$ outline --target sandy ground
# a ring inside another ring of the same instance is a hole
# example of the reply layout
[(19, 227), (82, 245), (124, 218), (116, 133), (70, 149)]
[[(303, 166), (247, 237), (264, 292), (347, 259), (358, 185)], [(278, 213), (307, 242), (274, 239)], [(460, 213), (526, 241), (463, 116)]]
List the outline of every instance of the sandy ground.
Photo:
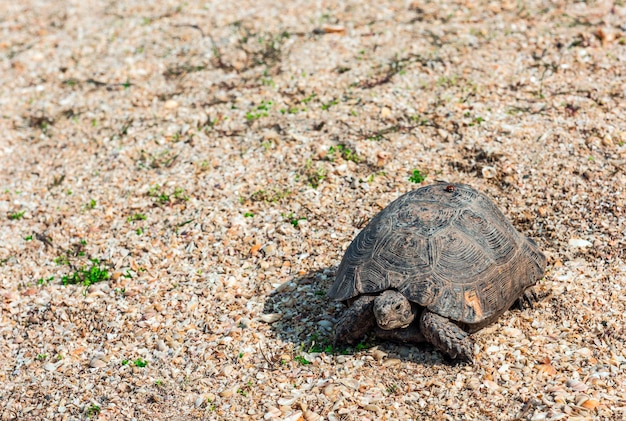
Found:
[[(116, 2), (88, 0), (0, 2), (0, 419), (192, 420), (408, 420), (620, 420), (626, 418), (626, 8), (622, 2), (508, 1), (363, 1)], [(507, 311), (497, 323), (475, 334), (475, 364), (454, 364), (428, 345), (413, 347), (367, 339), (354, 348), (332, 347), (332, 328), (344, 308), (325, 297), (345, 248), (369, 219), (400, 194), (438, 180), (467, 183), (489, 195), (519, 231), (535, 239), (548, 257), (548, 270), (536, 289), (544, 299), (531, 309)]]

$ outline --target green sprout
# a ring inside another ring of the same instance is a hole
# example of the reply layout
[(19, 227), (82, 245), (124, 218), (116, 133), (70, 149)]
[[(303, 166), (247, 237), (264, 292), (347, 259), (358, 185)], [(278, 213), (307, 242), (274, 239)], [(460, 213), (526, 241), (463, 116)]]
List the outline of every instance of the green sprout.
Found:
[(258, 119), (262, 117), (266, 117), (269, 115), (269, 111), (274, 102), (262, 100), (260, 105), (256, 106), (253, 110), (246, 113), (246, 121), (252, 121)]
[(285, 221), (289, 222), (291, 225), (297, 228), (299, 223), (299, 221), (306, 220), (306, 218), (304, 217), (298, 217), (292, 213), (290, 213), (287, 215), (283, 213), (284, 214), (280, 214), (285, 218)]
[(143, 358), (137, 358), (133, 363), (136, 367), (140, 367), (141, 368), (146, 367), (148, 363), (147, 361), (142, 359)]
[(14, 212), (9, 214), (8, 217), (9, 220), (18, 220), (22, 219), (25, 213), (25, 211), (20, 211), (18, 212)]
[(322, 104), (321, 109), (325, 111), (329, 109), (333, 106), (338, 104), (339, 102), (339, 100), (338, 99), (334, 99), (329, 102), (324, 104)]
[(187, 201), (189, 200), (189, 196), (185, 195), (185, 190), (181, 188), (175, 188), (174, 192), (173, 193), (173, 197), (178, 200)]
[(135, 213), (134, 215), (128, 217), (127, 220), (129, 222), (137, 221), (146, 220), (146, 216), (143, 214), (139, 213)]
[(426, 175), (423, 175), (418, 169), (414, 169), (412, 173), (408, 180), (413, 183), (421, 183), (426, 179)]
[(98, 259), (91, 259), (92, 265), (88, 268), (84, 266), (80, 268), (73, 273), (62, 277), (62, 285), (75, 284), (79, 284), (88, 287), (98, 282), (101, 282), (109, 279), (109, 274), (107, 269), (103, 267)]
[(41, 286), (47, 285), (50, 281), (54, 280), (54, 276), (50, 276), (50, 277), (46, 279), (42, 278), (38, 279), (37, 282), (38, 285)]
[(89, 406), (87, 410), (87, 417), (91, 418), (91, 417), (95, 416), (97, 417), (100, 413), (101, 411), (101, 407), (95, 404), (93, 404)]
[(355, 152), (348, 148), (342, 144), (335, 146), (331, 146), (329, 149), (329, 160), (334, 161), (335, 152), (343, 158), (343, 159), (357, 163), (361, 160), (360, 159)]
[(296, 361), (303, 365), (307, 365), (312, 364), (310, 360), (309, 362), (304, 356), (298, 355), (299, 356), (295, 356), (294, 359)]

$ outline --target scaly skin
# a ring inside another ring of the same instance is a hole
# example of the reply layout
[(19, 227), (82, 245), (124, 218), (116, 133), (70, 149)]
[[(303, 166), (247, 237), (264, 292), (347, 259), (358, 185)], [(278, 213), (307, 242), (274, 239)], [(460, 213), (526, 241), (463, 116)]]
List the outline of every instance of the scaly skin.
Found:
[(416, 315), (410, 301), (400, 292), (393, 290), (385, 290), (374, 300), (373, 309), (377, 324), (381, 329), (388, 330), (400, 329), (408, 327), (414, 319)]
[(373, 313), (373, 303), (376, 297), (374, 296), (362, 296), (357, 299), (352, 304), (345, 312), (336, 324), (335, 331), (335, 342), (353, 344), (357, 342), (375, 327), (376, 323)]
[(423, 312), (420, 318), (420, 330), (428, 342), (452, 358), (471, 362), (473, 358), (473, 341), (469, 338), (469, 334), (451, 321), (426, 309)]

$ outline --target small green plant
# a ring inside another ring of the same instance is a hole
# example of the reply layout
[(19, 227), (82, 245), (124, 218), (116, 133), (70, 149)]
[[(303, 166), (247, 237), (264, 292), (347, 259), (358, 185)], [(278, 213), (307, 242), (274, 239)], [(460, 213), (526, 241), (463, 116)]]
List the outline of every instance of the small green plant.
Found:
[(142, 235), (144, 233), (144, 229), (142, 228), (137, 228), (136, 230), (136, 234), (138, 235)]
[(322, 110), (327, 111), (325, 110), (329, 110), (332, 106), (339, 104), (339, 100), (338, 99), (334, 99), (326, 103), (321, 105)]
[(291, 213), (287, 215), (283, 213), (284, 214), (280, 214), (285, 218), (285, 221), (289, 222), (291, 225), (297, 228), (299, 223), (299, 221), (306, 220), (306, 218), (304, 217), (297, 217), (295, 214)]
[(91, 267), (84, 266), (69, 275), (62, 276), (62, 285), (75, 284), (79, 284), (88, 287), (98, 282), (101, 282), (109, 279), (109, 275), (108, 271), (101, 263), (98, 259), (91, 259)]
[(390, 394), (395, 394), (398, 390), (398, 386), (394, 384), (393, 384), (389, 386), (388, 386), (386, 390), (387, 393)]
[(207, 398), (207, 407), (210, 412), (215, 411), (216, 407), (216, 404), (209, 398)]
[(40, 286), (42, 286), (46, 285), (53, 280), (54, 280), (54, 276), (50, 276), (50, 277), (46, 279), (42, 278), (41, 278), (37, 280), (37, 284)]
[(146, 367), (148, 363), (147, 361), (141, 358), (137, 358), (137, 359), (133, 361), (134, 366), (142, 368)]
[(139, 213), (135, 213), (134, 215), (128, 217), (127, 220), (129, 222), (137, 221), (146, 220), (146, 216), (143, 214)]
[(419, 115), (413, 115), (409, 117), (410, 122), (414, 122), (421, 126), (429, 125), (430, 123), (431, 122), (427, 119)]
[(23, 239), (26, 241), (32, 241), (32, 237), (34, 236), (30, 235), (28, 236), (27, 236)]
[(25, 211), (17, 211), (19, 212), (14, 212), (9, 214), (8, 217), (9, 220), (18, 220), (22, 219), (25, 213)]
[(302, 365), (307, 365), (312, 364), (310, 360), (309, 362), (304, 356), (298, 355), (294, 357), (294, 360), (301, 364)]
[(370, 347), (367, 344), (360, 342), (355, 347), (358, 351), (362, 351), (367, 349)]
[(459, 76), (458, 75), (455, 75), (451, 76), (445, 76), (441, 77), (438, 79), (436, 84), (439, 86), (446, 87), (452, 87), (458, 84), (459, 80)]
[(123, 359), (125, 360), (122, 360), (121, 364), (124, 366), (129, 364), (130, 361), (127, 359)]
[(301, 175), (304, 176), (305, 183), (315, 189), (319, 186), (326, 176), (327, 172), (325, 168), (321, 167), (314, 168), (312, 164), (312, 160), (308, 159), (303, 170), (300, 171), (296, 176), (296, 180), (299, 180)]
[(251, 212), (245, 212), (244, 215), (244, 217), (248, 217), (250, 218), (254, 217), (254, 214)]
[(188, 201), (189, 200), (189, 196), (185, 195), (185, 190), (181, 188), (177, 187), (175, 189), (173, 193), (173, 197), (178, 200), (184, 201)]
[[(329, 339), (325, 338), (320, 338), (318, 333), (313, 333), (315, 334), (311, 335), (310, 344), (307, 351), (309, 353), (319, 353), (323, 352), (328, 354), (332, 354), (334, 350), (333, 345)], [(302, 344), (300, 349), (304, 350), (305, 348), (304, 344)]]
[(253, 110), (246, 113), (246, 121), (252, 121), (258, 119), (262, 117), (266, 117), (269, 115), (269, 111), (274, 102), (262, 100), (260, 105), (256, 106)]
[(58, 266), (69, 265), (69, 257), (66, 255), (60, 255), (53, 260), (56, 265)]
[(356, 163), (360, 162), (360, 159), (355, 152), (348, 148), (343, 144), (339, 144), (338, 146), (330, 146), (328, 156), (330, 161), (334, 161), (335, 154), (339, 155), (345, 160), (352, 161)]
[(412, 171), (412, 174), (408, 180), (413, 183), (421, 183), (426, 179), (426, 175), (422, 174), (420, 170), (416, 169)]
[(317, 95), (316, 93), (313, 93), (299, 101), (303, 104), (307, 104), (314, 99)]
[(38, 361), (42, 361), (46, 359), (47, 359), (48, 355), (44, 353), (40, 354), (38, 354), (36, 358)]
[(159, 184), (153, 185), (155, 186), (150, 187), (147, 193), (148, 196), (151, 197), (158, 197), (161, 193), (161, 187)]
[(92, 198), (86, 206), (87, 209), (93, 209), (95, 208), (97, 204), (96, 200), (93, 199)]
[(306, 111), (306, 108), (299, 109), (298, 107), (291, 107), (288, 109), (280, 109), (280, 113), (283, 114), (297, 114), (297, 113), (302, 111), (302, 112)]
[(155, 385), (158, 387), (162, 387), (163, 385), (163, 381), (159, 379), (160, 380), (156, 380), (155, 383)]
[(175, 188), (171, 195), (165, 192), (163, 188), (158, 183), (156, 185), (150, 188), (147, 193), (148, 196), (156, 199), (159, 204), (163, 205), (171, 202), (173, 198), (179, 201), (185, 201), (189, 200), (189, 196), (185, 195), (185, 190), (179, 187)]
[[(291, 193), (288, 189), (282, 190), (274, 188), (266, 190), (264, 189), (255, 192), (250, 196), (250, 200), (256, 202), (260, 201), (273, 203), (277, 202), (291, 194)], [(241, 201), (242, 203), (246, 200), (243, 197)]]
[(101, 410), (101, 407), (95, 404), (91, 404), (87, 409), (87, 417), (89, 417), (90, 418), (95, 416), (96, 417), (100, 414)]

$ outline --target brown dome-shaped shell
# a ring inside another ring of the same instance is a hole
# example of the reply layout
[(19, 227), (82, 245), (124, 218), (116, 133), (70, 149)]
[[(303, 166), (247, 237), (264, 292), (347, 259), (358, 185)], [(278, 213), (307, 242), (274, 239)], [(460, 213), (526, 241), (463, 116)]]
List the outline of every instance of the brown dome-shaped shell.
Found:
[(400, 291), (410, 300), (440, 315), (468, 325), (477, 325), (502, 313), (544, 274), (546, 261), (544, 256), (532, 240), (520, 234), (496, 207), (488, 197), (466, 185), (446, 183), (440, 183), (427, 186), (403, 195), (375, 216), (350, 244), (339, 267), (335, 282), (329, 292), (330, 297), (340, 301), (345, 301), (363, 294), (375, 294), (390, 288)]

